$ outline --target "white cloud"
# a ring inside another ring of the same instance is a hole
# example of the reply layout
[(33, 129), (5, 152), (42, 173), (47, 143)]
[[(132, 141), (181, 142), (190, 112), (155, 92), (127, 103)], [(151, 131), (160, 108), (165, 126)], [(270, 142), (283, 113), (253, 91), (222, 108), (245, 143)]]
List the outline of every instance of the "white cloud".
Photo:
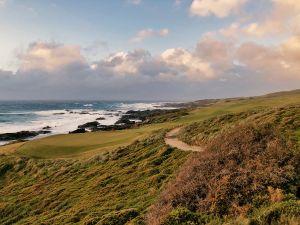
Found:
[(154, 37), (165, 37), (169, 34), (169, 30), (165, 28), (166, 29), (157, 30), (149, 29), (145, 29), (138, 32), (130, 41), (133, 42), (141, 42), (145, 40), (146, 39)]
[(3, 7), (8, 1), (9, 0), (0, 0), (0, 7)]
[(211, 66), (209, 62), (202, 60), (201, 58), (194, 55), (190, 52), (186, 50), (181, 48), (175, 48), (177, 49), (172, 48), (174, 49), (168, 49), (161, 54), (161, 57), (164, 62), (173, 69), (177, 69), (178, 73), (184, 75), (188, 77), (188, 79), (195, 80), (199, 80), (212, 79), (215, 75), (214, 71)]
[(245, 20), (243, 23), (234, 23), (228, 27), (220, 30), (219, 32), (226, 37), (258, 37), (260, 38), (277, 36), (277, 38), (285, 38), (290, 35), (300, 35), (300, 0), (271, 0), (272, 7), (268, 13), (265, 13), (263, 18), (259, 20), (254, 20), (257, 18), (254, 18), (250, 21)]
[(249, 70), (257, 72), (261, 74), (261, 79), (266, 78), (270, 80), (274, 80), (275, 79), (283, 81), (300, 80), (300, 36), (295, 36), (288, 39), (279, 45), (275, 47), (270, 47), (264, 46), (254, 43), (246, 43), (241, 45), (237, 50), (237, 56), (240, 62), (247, 66)]
[(52, 71), (56, 71), (66, 66), (74, 64), (86, 64), (85, 58), (81, 55), (79, 46), (66, 46), (53, 43), (39, 42), (35, 42), (30, 45), (26, 52), (20, 55), (19, 57), (21, 61), (20, 70), (28, 71), (29, 70), (39, 70)]
[(130, 4), (137, 5), (141, 4), (142, 0), (128, 0), (129, 5)]
[[(140, 50), (136, 50), (132, 52), (118, 52), (111, 55), (105, 59), (101, 60), (98, 62), (96, 62), (97, 66), (97, 71), (102, 73), (104, 70), (106, 74), (109, 74), (114, 76), (121, 77), (136, 75), (141, 75), (140, 68), (141, 66), (149, 61), (153, 60), (153, 59), (149, 52), (141, 49)], [(95, 68), (95, 64), (93, 67)]]
[(198, 16), (207, 16), (214, 15), (221, 18), (226, 17), (230, 15), (235, 14), (239, 12), (242, 6), (244, 6), (247, 1), (248, 0), (193, 0), (193, 1), (190, 7), (190, 11), (191, 15)]

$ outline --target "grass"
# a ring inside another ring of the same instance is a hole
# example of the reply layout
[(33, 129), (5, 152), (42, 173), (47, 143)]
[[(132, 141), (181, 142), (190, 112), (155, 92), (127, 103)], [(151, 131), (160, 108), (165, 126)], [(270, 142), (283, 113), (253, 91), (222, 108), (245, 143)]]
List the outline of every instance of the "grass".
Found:
[[(151, 124), (129, 130), (53, 136), (23, 143), (18, 143), (0, 147), (0, 224), (130, 224), (143, 224), (143, 217), (146, 213), (148, 208), (155, 203), (164, 189), (168, 186), (171, 179), (175, 179), (176, 174), (190, 153), (177, 150), (166, 146), (163, 139), (166, 129), (182, 125), (186, 127), (184, 134), (187, 142), (209, 140), (231, 129), (236, 123), (245, 119), (245, 115), (255, 117), (254, 124), (263, 121), (275, 124), (280, 129), (290, 130), (291, 141), (295, 143), (300, 140), (300, 134), (299, 113), (298, 109), (286, 110), (289, 105), (300, 104), (300, 91), (295, 91), (253, 98), (221, 100), (209, 106), (189, 109), (188, 115), (183, 114), (175, 115), (161, 115)], [(288, 166), (283, 168), (279, 165), (281, 169), (268, 171), (261, 169), (261, 180), (272, 181), (282, 173), (291, 176), (295, 175), (287, 173), (293, 169)], [(259, 221), (263, 221), (269, 213), (287, 207), (279, 203), (273, 207), (269, 205), (263, 206), (265, 214), (252, 214)], [(173, 212), (170, 222), (176, 221), (182, 217), (190, 216), (197, 221), (197, 215), (192, 210), (185, 215), (186, 209)], [(222, 181), (224, 185), (218, 186), (218, 182), (212, 183), (216, 190), (229, 196), (226, 191), (229, 190), (231, 194), (238, 189), (231, 189), (225, 177)], [(296, 184), (288, 183), (278, 187), (296, 194), (298, 190)], [(258, 169), (262, 165), (271, 165), (268, 155), (261, 154), (261, 164), (257, 164)], [(234, 158), (230, 158), (227, 169), (235, 171)], [(223, 219), (201, 215), (200, 220), (216, 219), (219, 223)], [(235, 202), (242, 199), (242, 192), (232, 197)], [(212, 159), (229, 160), (225, 153), (222, 157), (212, 157)], [(280, 157), (281, 151), (273, 153), (275, 158)], [(226, 154), (226, 143), (232, 143), (227, 141), (222, 148)], [(179, 194), (188, 196), (190, 194), (183, 191)], [(229, 201), (227, 209), (233, 209)], [(238, 152), (234, 152), (232, 156), (239, 156)], [(300, 182), (299, 176), (293, 182)], [(241, 177), (247, 181), (248, 175)], [(217, 206), (217, 202), (212, 209), (217, 210)], [(196, 185), (194, 180), (187, 182)], [(202, 136), (198, 134), (203, 132), (208, 131)], [(247, 140), (247, 134), (241, 140)], [(195, 196), (191, 196), (191, 200), (195, 201)], [(214, 201), (220, 201), (217, 195)], [(249, 115), (249, 110), (256, 113)], [(214, 161), (214, 166), (220, 162)], [(220, 177), (226, 170), (220, 172)], [(222, 144), (223, 140), (215, 143)], [(241, 149), (237, 145), (234, 149)], [(217, 170), (212, 168), (209, 172)], [(294, 219), (289, 217), (281, 219)], [(211, 193), (217, 192), (211, 189)], [(179, 202), (180, 198), (173, 202)], [(210, 176), (216, 177), (214, 173)]]
[(24, 157), (20, 158), (12, 155), (0, 158), (0, 224), (95, 224), (115, 218), (125, 221), (133, 219), (138, 220), (139, 215), (143, 214), (146, 208), (152, 204), (160, 191), (162, 186), (176, 171), (183, 162), (188, 153), (168, 148), (163, 143), (164, 132), (160, 132), (141, 141), (137, 141), (125, 148), (120, 148), (115, 151), (100, 154), (87, 160), (63, 160), (53, 159), (49, 160)]
[(141, 138), (146, 134), (136, 129), (132, 129), (127, 131), (101, 132), (78, 134), (62, 135), (52, 136), (45, 138), (31, 141), (23, 145), (18, 149), (18, 153), (20, 154), (38, 158), (56, 158), (65, 157), (86, 156), (86, 157), (90, 156), (92, 152), (96, 151), (97, 153), (101, 153), (106, 151), (115, 149), (119, 147), (128, 145), (137, 139)]
[[(300, 199), (300, 179), (299, 175), (300, 167), (299, 163), (300, 153), (297, 136), (300, 126), (300, 105), (296, 104), (283, 107), (218, 116), (204, 121), (191, 124), (186, 127), (181, 135), (183, 139), (194, 144), (206, 144), (206, 151), (201, 153), (193, 153), (181, 168), (178, 176), (172, 182), (167, 185), (160, 198), (148, 213), (148, 223), (154, 225), (167, 221), (173, 224), (199, 224), (193, 222), (201, 219), (203, 215), (211, 214), (224, 222), (229, 218), (243, 217), (248, 218), (255, 217), (250, 214), (254, 211), (261, 212), (263, 207), (267, 208), (266, 213), (257, 217), (249, 224), (294, 224), (289, 222), (276, 223), (279, 219), (283, 221), (292, 221), (294, 217), (299, 220), (300, 201), (289, 202), (287, 198)], [(178, 215), (171, 212), (178, 207), (185, 207), (191, 212), (186, 215)], [(193, 214), (200, 213), (199, 217)]]

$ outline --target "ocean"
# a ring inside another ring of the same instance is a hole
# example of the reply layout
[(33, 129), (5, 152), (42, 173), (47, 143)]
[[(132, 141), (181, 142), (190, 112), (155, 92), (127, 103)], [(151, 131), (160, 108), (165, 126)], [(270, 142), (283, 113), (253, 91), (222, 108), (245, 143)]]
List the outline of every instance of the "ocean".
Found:
[[(46, 127), (50, 127), (51, 133), (47, 135), (63, 134), (77, 129), (78, 125), (94, 121), (101, 116), (106, 119), (99, 121), (102, 125), (112, 125), (124, 114), (129, 110), (143, 110), (160, 108), (164, 108), (162, 102), (132, 102), (110, 101), (0, 101), (0, 134), (7, 133), (13, 133), (21, 131), (39, 131)], [(38, 138), (46, 135), (40, 135), (34, 138)], [(0, 142), (0, 145), (7, 143), (5, 142)]]

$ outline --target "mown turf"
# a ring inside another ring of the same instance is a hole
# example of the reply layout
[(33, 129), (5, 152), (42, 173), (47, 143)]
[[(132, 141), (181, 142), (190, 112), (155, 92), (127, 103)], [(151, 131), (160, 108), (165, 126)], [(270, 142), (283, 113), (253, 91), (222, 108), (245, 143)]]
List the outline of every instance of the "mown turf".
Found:
[(98, 132), (81, 134), (59, 135), (31, 141), (21, 146), (18, 150), (19, 154), (27, 155), (32, 157), (41, 158), (50, 158), (69, 157), (73, 157), (81, 154), (83, 157), (85, 152), (92, 151), (97, 151), (98, 154), (107, 150), (112, 150), (118, 148), (116, 147), (125, 146), (131, 143), (136, 139), (143, 137), (146, 134), (136, 129), (132, 129), (130, 130), (122, 131)]

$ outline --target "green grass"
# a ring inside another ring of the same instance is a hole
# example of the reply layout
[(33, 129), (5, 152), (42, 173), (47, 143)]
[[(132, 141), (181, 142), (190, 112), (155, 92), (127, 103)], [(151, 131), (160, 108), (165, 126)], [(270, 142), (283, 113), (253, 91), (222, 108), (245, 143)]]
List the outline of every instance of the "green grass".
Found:
[[(300, 167), (299, 162), (300, 156), (299, 141), (300, 115), (300, 104), (291, 105), (264, 110), (252, 111), (222, 115), (186, 126), (181, 133), (181, 138), (191, 144), (199, 144), (205, 146), (205, 152), (193, 153), (184, 164), (175, 180), (168, 184), (160, 198), (150, 210), (148, 216), (153, 225), (159, 225), (170, 212), (169, 224), (200, 224), (202, 215), (211, 214), (226, 222), (225, 219), (242, 216), (251, 219), (253, 211), (261, 212), (266, 205), (266, 212), (256, 216), (258, 223), (253, 219), (250, 224), (293, 224), (294, 219), (299, 220), (300, 205), (298, 200), (291, 203), (286, 201), (300, 199), (300, 179), (299, 175)], [(176, 210), (177, 207), (187, 207), (192, 212), (178, 213), (172, 214), (172, 209)], [(228, 224), (240, 224), (236, 221)], [(194, 215), (195, 212), (202, 214), (198, 216)]]
[[(136, 139), (143, 137), (146, 134), (136, 129), (132, 129), (127, 131), (101, 132), (78, 134), (62, 135), (52, 136), (45, 138), (31, 141), (23, 145), (18, 149), (18, 153), (38, 158), (50, 158), (69, 157), (73, 157), (78, 155), (82, 156), (91, 151), (95, 151), (98, 153), (104, 152), (108, 150), (112, 150), (118, 147), (129, 145), (131, 143)], [(89, 154), (85, 155), (89, 157)]]
[(300, 128), (298, 128), (294, 133), (294, 137), (295, 139), (298, 143), (299, 146), (300, 144)]
[[(103, 224), (110, 224), (106, 221), (139, 221), (149, 206), (155, 202), (166, 184), (175, 175), (189, 153), (169, 148), (165, 144), (163, 139), (165, 130), (178, 126), (192, 127), (194, 123), (213, 122), (205, 125), (208, 137), (221, 130), (228, 125), (226, 115), (230, 114), (241, 115), (248, 111), (262, 111), (273, 108), (277, 108), (293, 104), (300, 104), (300, 91), (295, 91), (247, 99), (240, 99), (222, 100), (210, 106), (191, 109), (188, 115), (174, 116), (169, 120), (167, 115), (162, 115), (152, 124), (129, 130), (66, 135), (58, 135), (27, 142), (0, 147), (0, 224)], [(271, 118), (281, 126), (288, 126), (292, 123), (294, 129), (293, 140), (300, 140), (300, 125), (289, 120), (296, 117), (290, 116), (288, 111), (280, 110), (280, 114), (276, 115), (284, 120), (277, 120), (275, 116)], [(236, 116), (233, 122), (240, 120), (243, 116)], [(224, 116), (225, 121), (215, 120)], [(265, 115), (264, 120), (268, 120), (268, 115)]]
[(129, 214), (137, 218), (139, 214), (143, 214), (146, 208), (153, 203), (160, 191), (162, 186), (175, 172), (185, 159), (188, 153), (168, 148), (164, 145), (163, 138), (164, 133), (160, 132), (142, 141), (138, 141), (125, 148), (121, 148), (113, 152), (108, 152), (98, 155), (87, 160), (55, 160), (36, 159), (12, 156), (0, 157), (0, 224), (82, 224), (94, 224), (108, 217), (113, 218), (123, 216), (127, 219), (129, 209), (131, 210)]

